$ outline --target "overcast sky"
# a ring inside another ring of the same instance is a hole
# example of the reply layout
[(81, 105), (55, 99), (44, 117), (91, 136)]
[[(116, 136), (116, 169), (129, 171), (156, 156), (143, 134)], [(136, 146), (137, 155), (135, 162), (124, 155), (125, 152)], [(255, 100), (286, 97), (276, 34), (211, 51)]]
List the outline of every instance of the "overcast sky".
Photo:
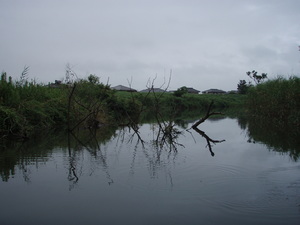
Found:
[(268, 73), (269, 79), (278, 75), (300, 75), (300, 0), (181, 0), (25, 0), (0, 0), (0, 70), (18, 80), (25, 65), (29, 67), (29, 79), (35, 79), (42, 84), (64, 79), (66, 66), (68, 63), (80, 78), (86, 78), (90, 73), (99, 76), (101, 81), (115, 86), (121, 84), (127, 86), (129, 81), (132, 87), (138, 90), (146, 88), (147, 81), (156, 78), (154, 86), (158, 87), (171, 77), (170, 89), (176, 89), (182, 86), (193, 87), (201, 91), (211, 88), (222, 89), (226, 91), (236, 89), (240, 79), (248, 80), (246, 72), (250, 70)]

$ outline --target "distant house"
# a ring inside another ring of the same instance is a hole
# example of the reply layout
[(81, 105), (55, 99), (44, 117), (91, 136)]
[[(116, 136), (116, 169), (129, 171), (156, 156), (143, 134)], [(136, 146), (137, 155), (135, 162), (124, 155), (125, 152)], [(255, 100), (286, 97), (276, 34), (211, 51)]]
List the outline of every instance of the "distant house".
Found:
[(202, 91), (202, 93), (207, 94), (224, 94), (227, 92), (219, 89), (207, 89), (209, 90)]
[(193, 88), (189, 87), (187, 87), (188, 94), (189, 93), (193, 94), (197, 94), (201, 91), (199, 91)]
[(165, 92), (165, 90), (158, 88), (150, 88), (146, 89), (139, 91), (145, 93), (152, 92)]
[(133, 89), (132, 88), (121, 85), (117, 85), (117, 86), (111, 88), (111, 89), (119, 91), (133, 92), (137, 92), (137, 90)]

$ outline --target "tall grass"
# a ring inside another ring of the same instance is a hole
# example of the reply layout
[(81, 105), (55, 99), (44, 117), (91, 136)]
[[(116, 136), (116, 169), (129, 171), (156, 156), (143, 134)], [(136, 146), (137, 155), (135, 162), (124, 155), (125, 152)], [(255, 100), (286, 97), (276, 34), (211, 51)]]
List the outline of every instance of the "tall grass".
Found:
[(251, 114), (257, 117), (262, 117), (271, 120), (276, 123), (281, 124), (290, 124), (300, 126), (300, 78), (294, 76), (287, 79), (282, 77), (279, 77), (273, 80), (270, 80), (264, 83), (258, 84), (257, 86), (250, 88), (247, 98), (247, 108)]
[(64, 106), (66, 98), (65, 92), (61, 89), (56, 89), (43, 85), (32, 82), (25, 82), (22, 86), (17, 82), (12, 82), (11, 78), (7, 81), (5, 73), (2, 73), (0, 84), (0, 134), (15, 134), (19, 136), (25, 137), (35, 129), (38, 128), (42, 129), (58, 123), (63, 123), (65, 120), (65, 108)]
[[(11, 78), (7, 79), (6, 73), (2, 73), (0, 83), (0, 139), (11, 134), (18, 137), (25, 138), (32, 135), (33, 133), (38, 132), (58, 126), (68, 128), (74, 128), (80, 125), (86, 127), (97, 126), (102, 123), (113, 124), (118, 124), (126, 118), (134, 118), (139, 105), (130, 103), (129, 99), (126, 100), (118, 98), (110, 87), (101, 83), (97, 80), (82, 79), (76, 81), (72, 84), (61, 84), (55, 87), (51, 87), (51, 85), (36, 84), (35, 82), (30, 82), (24, 81), (20, 82), (11, 80)], [(88, 78), (93, 78), (93, 75)]]

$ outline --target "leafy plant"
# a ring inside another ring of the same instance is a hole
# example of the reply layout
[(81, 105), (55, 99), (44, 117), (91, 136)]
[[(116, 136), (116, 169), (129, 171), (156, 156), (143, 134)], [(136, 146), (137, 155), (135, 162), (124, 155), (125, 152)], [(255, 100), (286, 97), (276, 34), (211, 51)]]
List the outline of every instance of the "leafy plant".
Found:
[(179, 88), (174, 92), (174, 96), (178, 97), (182, 97), (184, 94), (188, 93), (187, 87), (183, 86), (184, 87)]

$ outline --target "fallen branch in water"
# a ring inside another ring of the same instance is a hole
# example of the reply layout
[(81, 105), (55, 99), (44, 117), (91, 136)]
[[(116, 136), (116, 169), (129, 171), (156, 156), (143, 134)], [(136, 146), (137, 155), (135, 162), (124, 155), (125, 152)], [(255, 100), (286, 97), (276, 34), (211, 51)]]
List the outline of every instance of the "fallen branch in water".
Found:
[(199, 120), (193, 125), (192, 126), (193, 129), (197, 128), (198, 126), (211, 116), (214, 115), (224, 115), (223, 113), (219, 112), (210, 112), (213, 104), (214, 102), (212, 101), (209, 106), (207, 112), (205, 116)]

